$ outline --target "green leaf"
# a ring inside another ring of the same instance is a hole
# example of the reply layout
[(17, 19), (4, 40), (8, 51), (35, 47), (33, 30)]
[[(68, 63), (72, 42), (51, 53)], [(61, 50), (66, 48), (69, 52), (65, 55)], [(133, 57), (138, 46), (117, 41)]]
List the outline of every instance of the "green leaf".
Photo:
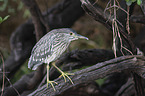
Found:
[(132, 1), (129, 1), (125, 3), (128, 5), (129, 7), (132, 3)]
[(27, 8), (24, 12), (23, 17), (25, 18), (30, 17), (31, 14), (30, 13), (28, 9)]
[(124, 0), (127, 2), (129, 2), (129, 0)]
[(137, 4), (140, 5), (142, 2), (142, 0), (137, 0)]
[(125, 0), (127, 5), (130, 6), (132, 3), (137, 1), (137, 3), (139, 6), (142, 2), (142, 0)]
[(132, 3), (136, 1), (137, 0), (131, 0), (132, 2)]
[(8, 4), (8, 0), (3, 0), (3, 2), (1, 6), (0, 7), (0, 11), (2, 11), (6, 10), (6, 8)]
[(21, 10), (23, 7), (24, 6), (22, 2), (20, 2), (17, 8), (17, 10)]
[(0, 24), (3, 20), (2, 17), (0, 17)]
[(0, 17), (0, 25), (3, 21), (2, 20), (2, 17)]
[(10, 16), (11, 15), (8, 15), (4, 17), (3, 21), (7, 20)]
[(0, 23), (1, 23), (6, 20), (11, 16), (9, 15), (8, 15), (4, 17), (4, 20), (1, 16), (0, 19)]

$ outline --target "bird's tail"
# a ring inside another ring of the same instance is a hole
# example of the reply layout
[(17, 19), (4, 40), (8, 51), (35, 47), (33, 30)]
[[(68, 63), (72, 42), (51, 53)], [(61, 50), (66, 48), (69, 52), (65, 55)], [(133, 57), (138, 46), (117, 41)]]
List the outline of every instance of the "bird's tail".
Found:
[(28, 68), (32, 69), (31, 68), (33, 69), (31, 70), (36, 70), (38, 66), (43, 64), (43, 63), (39, 61), (35, 61), (33, 60), (33, 56), (31, 55), (28, 62)]

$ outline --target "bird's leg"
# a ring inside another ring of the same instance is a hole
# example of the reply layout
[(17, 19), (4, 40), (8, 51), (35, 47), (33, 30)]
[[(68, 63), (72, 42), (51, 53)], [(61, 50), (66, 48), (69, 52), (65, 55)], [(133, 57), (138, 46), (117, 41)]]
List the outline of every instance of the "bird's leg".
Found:
[(54, 90), (55, 91), (56, 91), (54, 86), (53, 83), (57, 84), (58, 83), (54, 81), (50, 81), (49, 78), (49, 64), (47, 64), (47, 89), (48, 87), (49, 82), (50, 83)]
[[(73, 73), (65, 73), (61, 70), (55, 65), (55, 62), (52, 63), (53, 66), (55, 67), (61, 74), (59, 77), (63, 76), (64, 79), (66, 83), (66, 77), (68, 78), (73, 85), (74, 84), (73, 81), (71, 79), (68, 75), (75, 75)], [(65, 77), (65, 76), (67, 76)]]

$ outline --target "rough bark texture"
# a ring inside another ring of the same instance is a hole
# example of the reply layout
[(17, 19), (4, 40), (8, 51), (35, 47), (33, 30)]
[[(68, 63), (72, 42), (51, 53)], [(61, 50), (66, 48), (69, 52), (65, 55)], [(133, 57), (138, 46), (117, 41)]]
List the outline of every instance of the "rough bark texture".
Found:
[[(6, 75), (8, 78), (11, 78), (17, 71), (24, 62), (29, 58), (31, 51), (31, 50), (36, 42), (35, 38), (36, 34), (34, 32), (34, 26), (31, 19), (25, 23), (19, 26), (13, 34), (12, 34), (10, 42), (12, 51), (11, 54), (5, 62), (5, 71), (8, 72)], [(43, 17), (45, 20), (45, 22), (41, 19), (42, 17), (38, 18), (34, 18), (36, 19), (36, 22), (34, 21), (32, 21), (36, 23), (40, 22), (44, 25), (40, 25), (41, 26), (45, 26), (47, 21), (47, 25), (48, 24), (50, 29), (65, 27), (70, 27), (78, 18), (84, 14), (84, 12), (80, 4), (81, 4), (79, 0), (64, 0), (64, 2), (61, 2), (52, 7), (53, 8), (48, 9), (48, 11), (49, 12), (43, 13)], [(26, 90), (30, 90), (30, 89), (36, 87), (39, 82), (40, 81), (34, 80), (31, 81), (30, 78), (31, 80), (34, 74), (35, 76), (35, 73), (32, 73), (28, 75), (23, 75), (25, 76), (21, 77), (26, 79), (21, 79), (14, 84), (14, 88), (15, 86), (16, 88), (20, 94)], [(29, 6), (33, 5), (34, 6), (29, 8), (34, 11), (37, 11), (32, 14), (36, 17), (41, 14), (35, 2), (31, 2), (34, 0), (22, 0)], [(5, 88), (4, 94), (5, 96), (12, 95), (10, 96), (15, 96), (18, 94), (14, 91), (11, 91), (14, 94), (9, 94), (12, 87), (10, 87), (7, 85), (6, 84), (7, 88)], [(16, 87), (18, 83), (23, 83), (21, 84), (26, 86), (19, 86), (19, 88)], [(0, 83), (2, 80), (2, 74), (0, 74)], [(43, 35), (37, 35), (38, 39)], [(43, 32), (46, 33), (44, 28), (42, 28)], [(44, 75), (40, 75), (35, 77), (39, 78), (39, 76), (43, 76)], [(37, 27), (36, 25), (36, 28), (40, 28), (39, 27), (39, 23)], [(28, 86), (30, 83), (31, 85), (32, 86)], [(37, 20), (41, 20), (39, 21), (37, 22)], [(73, 11), (76, 10), (77, 8), (77, 11)], [(34, 84), (31, 84), (32, 82)], [(33, 16), (32, 18), (34, 19)], [(74, 17), (73, 19), (71, 18)], [(24, 82), (27, 81), (29, 82)], [(31, 88), (29, 89), (27, 88)], [(2, 69), (2, 66), (1, 67)]]
[(48, 86), (48, 89), (46, 84), (44, 85), (40, 88), (33, 92), (34, 93), (29, 94), (29, 96), (35, 95), (36, 96), (45, 96), (43, 95), (50, 96), (54, 96), (59, 95), (70, 88), (72, 88), (74, 86), (87, 82), (92, 81), (97, 79), (102, 78), (113, 73), (117, 72), (121, 72), (125, 70), (128, 70), (130, 72), (132, 71), (137, 73), (138, 74), (143, 78), (145, 78), (145, 73), (144, 75), (145, 69), (145, 57), (143, 56), (137, 56), (133, 55), (135, 56), (124, 56), (109, 60), (101, 63), (97, 63), (97, 64), (82, 70), (73, 73), (76, 75), (70, 76), (72, 80), (74, 83), (74, 85), (72, 85), (68, 79), (66, 82), (61, 78), (56, 79), (55, 81), (59, 83), (55, 86), (55, 87), (57, 91), (55, 92), (51, 86)]
[[(6, 88), (5, 88), (3, 96), (14, 96), (18, 95), (17, 90), (21, 96), (27, 96), (29, 93), (29, 96), (35, 95), (36, 96), (46, 95), (47, 96), (57, 96), (55, 95), (64, 96), (75, 96), (73, 95), (82, 96), (94, 96), (98, 95), (103, 96), (116, 96), (120, 95), (122, 96), (135, 95), (135, 89), (133, 81), (130, 74), (132, 72), (145, 79), (145, 56), (139, 56), (135, 55), (131, 56), (124, 56), (113, 59), (114, 57), (113, 51), (109, 50), (99, 49), (90, 49), (86, 50), (75, 50), (71, 52), (68, 52), (61, 56), (56, 62), (56, 66), (61, 66), (64, 71), (69, 71), (73, 69), (77, 69), (81, 68), (85, 66), (91, 66), (75, 72), (73, 73), (76, 75), (70, 76), (74, 83), (73, 86), (68, 79), (65, 83), (63, 78), (57, 78), (60, 74), (52, 67), (50, 70), (50, 76), (51, 80), (54, 80), (58, 82), (58, 85), (54, 85), (57, 91), (55, 93), (50, 85), (47, 89), (45, 81), (46, 80), (45, 76), (45, 71), (42, 66), (38, 70), (27, 75), (25, 75), (12, 86), (9, 86), (8, 83), (5, 84)], [(50, 30), (56, 28), (66, 27), (70, 27), (76, 20), (84, 14), (82, 7), (81, 9), (81, 4), (79, 0), (65, 0), (57, 4), (51, 8), (46, 12), (42, 14), (41, 13), (35, 1), (36, 0), (22, 0), (28, 8), (32, 14), (32, 18), (23, 24), (18, 27), (11, 37), (11, 43), (10, 41), (12, 51), (10, 56), (5, 62), (5, 71), (10, 73), (6, 73), (7, 78), (11, 78), (21, 66), (30, 56), (31, 50), (36, 42), (37, 37), (37, 41), (41, 36), (45, 34), (48, 29)], [(106, 12), (104, 16), (104, 10), (97, 4), (93, 4), (87, 0), (81, 0), (84, 10), (96, 20), (100, 22), (110, 30), (112, 30), (112, 20), (108, 18), (110, 14)], [(136, 48), (128, 35), (123, 27), (119, 26), (119, 29), (123, 38), (124, 43), (128, 49), (130, 49), (136, 55)], [(136, 38), (138, 38), (135, 43), (138, 47), (144, 51), (144, 41), (143, 32), (142, 34)], [(100, 88), (94, 81), (97, 79), (103, 78), (106, 77), (108, 78)], [(126, 16), (119, 12), (118, 17), (120, 20)], [(127, 7), (122, 5), (125, 5), (124, 0), (122, 0), (121, 6), (125, 8)], [(0, 82), (2, 82), (2, 74), (0, 74)], [(118, 50), (118, 56), (121, 56), (121, 54)], [(38, 31), (35, 34), (34, 29)], [(122, 24), (125, 24), (125, 21), (123, 21)], [(144, 6), (142, 4), (142, 11)], [(128, 55), (127, 51), (125, 55)], [(44, 78), (41, 82), (41, 80), (44, 76)]]
[[(126, 18), (126, 13), (122, 11), (124, 10), (119, 9), (117, 13), (118, 13), (117, 16), (117, 20), (124, 26), (122, 26), (118, 24), (118, 28), (119, 32), (121, 35), (115, 38), (117, 42), (115, 42), (116, 44), (117, 56), (128, 55), (132, 52), (132, 54), (136, 55), (137, 53), (136, 48), (130, 37), (130, 36), (127, 31), (126, 27), (126, 23), (127, 19)], [(106, 26), (106, 27), (111, 29), (114, 30), (111, 25), (113, 21), (113, 19), (109, 18), (109, 15), (112, 15), (106, 12), (105, 11), (105, 15), (103, 15), (103, 13), (99, 10), (96, 9), (100, 9), (96, 3), (96, 5), (94, 4), (89, 0), (81, 0), (83, 7), (87, 13), (91, 15), (94, 19), (98, 21), (102, 20), (104, 21), (100, 23), (103, 23), (104, 25), (108, 25), (111, 27)], [(142, 81), (143, 81), (141, 77), (137, 74), (133, 72), (132, 72), (134, 79), (136, 91), (138, 96), (144, 96), (143, 84)], [(123, 0), (121, 0), (120, 4), (121, 8), (123, 8), (125, 10), (127, 9), (127, 5), (124, 3), (127, 3)], [(124, 47), (127, 48), (130, 52), (129, 52), (126, 50), (121, 50), (122, 46), (126, 46)], [(104, 17), (107, 16), (108, 18)], [(112, 3), (114, 2), (112, 1), (111, 1)], [(104, 23), (108, 22), (107, 23), (107, 24)], [(120, 40), (121, 37), (121, 42)], [(121, 43), (122, 41), (122, 45)], [(100, 17), (102, 18), (99, 18)]]

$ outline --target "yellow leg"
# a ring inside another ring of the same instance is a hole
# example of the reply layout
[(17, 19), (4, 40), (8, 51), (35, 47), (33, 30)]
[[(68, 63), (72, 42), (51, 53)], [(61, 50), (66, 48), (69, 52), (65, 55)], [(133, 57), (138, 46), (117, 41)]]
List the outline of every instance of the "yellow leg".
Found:
[(54, 90), (55, 91), (56, 91), (54, 86), (53, 83), (57, 84), (58, 83), (54, 81), (50, 81), (49, 78), (49, 65), (47, 65), (47, 89), (48, 87), (49, 82), (50, 83)]
[[(54, 62), (52, 64), (61, 74), (59, 77), (63, 76), (64, 79), (66, 83), (66, 77), (68, 78), (73, 85), (74, 84), (73, 81), (71, 79), (68, 75), (75, 75), (73, 73), (65, 73), (57, 67)], [(67, 76), (65, 77), (65, 76)]]

